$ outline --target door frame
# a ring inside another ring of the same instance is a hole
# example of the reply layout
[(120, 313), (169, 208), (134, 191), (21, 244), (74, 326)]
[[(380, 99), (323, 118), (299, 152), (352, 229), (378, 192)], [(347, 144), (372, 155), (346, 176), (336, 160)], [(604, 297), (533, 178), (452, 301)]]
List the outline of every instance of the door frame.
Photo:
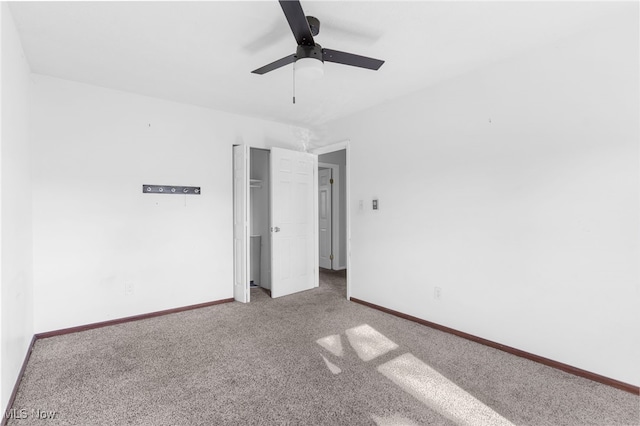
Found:
[(340, 220), (339, 215), (333, 214), (337, 211), (340, 212), (340, 190), (339, 165), (327, 163), (322, 163), (318, 162), (318, 169), (323, 168), (327, 168), (332, 170), (332, 178), (334, 183), (331, 187), (331, 212), (332, 216), (331, 221), (331, 251), (334, 257), (334, 261), (332, 261), (332, 270), (337, 270), (346, 269), (346, 264), (344, 268), (336, 267), (338, 264), (337, 258), (340, 256), (339, 233)]
[(346, 284), (346, 299), (350, 301), (351, 289), (350, 285), (353, 274), (351, 267), (351, 210), (350, 167), (351, 156), (350, 153), (350, 140), (346, 139), (346, 140), (310, 150), (310, 152), (319, 156), (328, 153), (343, 150), (345, 150), (346, 154), (345, 186), (346, 190), (345, 198), (346, 202), (346, 224), (346, 265), (347, 269)]
[[(250, 265), (249, 257), (250, 255), (249, 217), (251, 205), (250, 202), (250, 146), (243, 144), (234, 144), (232, 147), (232, 202), (233, 220), (232, 224), (233, 228), (233, 295), (235, 300), (242, 303), (250, 303), (250, 287), (249, 283)], [(236, 147), (241, 152), (244, 165), (242, 169), (243, 192), (239, 195), (236, 190)], [(236, 224), (237, 214), (239, 217), (241, 213), (243, 223), (238, 225)], [(238, 259), (238, 251), (236, 248), (237, 240), (240, 245), (240, 259)], [(242, 228), (242, 235), (237, 238), (238, 226)], [(238, 288), (237, 283), (239, 280), (244, 281), (242, 288)], [(240, 206), (242, 212), (236, 210)], [(239, 205), (238, 199), (242, 200)]]

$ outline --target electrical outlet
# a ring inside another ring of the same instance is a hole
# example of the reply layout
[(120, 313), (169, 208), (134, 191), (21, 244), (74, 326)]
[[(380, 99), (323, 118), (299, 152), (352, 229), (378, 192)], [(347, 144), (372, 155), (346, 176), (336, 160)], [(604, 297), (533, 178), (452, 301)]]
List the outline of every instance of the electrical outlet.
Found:
[(434, 290), (434, 299), (439, 300), (441, 299), (442, 293), (442, 289), (439, 287), (435, 287)]
[(361, 210), (361, 212), (364, 208), (364, 202), (363, 200), (359, 200), (359, 210)]
[(125, 292), (125, 296), (129, 296), (134, 294), (135, 286), (136, 285), (132, 282), (126, 282), (124, 292)]

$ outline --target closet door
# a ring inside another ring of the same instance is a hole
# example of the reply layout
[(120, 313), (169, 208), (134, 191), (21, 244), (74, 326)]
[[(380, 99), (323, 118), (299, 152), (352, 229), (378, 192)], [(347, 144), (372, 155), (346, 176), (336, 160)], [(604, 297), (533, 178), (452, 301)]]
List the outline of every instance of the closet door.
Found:
[(246, 303), (250, 301), (249, 282), (249, 213), (250, 209), (249, 184), (249, 147), (245, 145), (235, 145), (233, 149), (233, 215), (234, 225), (233, 229), (234, 249), (234, 299), (239, 302)]
[(272, 274), (271, 294), (274, 298), (313, 288), (318, 286), (318, 247), (317, 232), (318, 228), (317, 165), (317, 155), (276, 148), (272, 148), (270, 157), (271, 161), (271, 212)]

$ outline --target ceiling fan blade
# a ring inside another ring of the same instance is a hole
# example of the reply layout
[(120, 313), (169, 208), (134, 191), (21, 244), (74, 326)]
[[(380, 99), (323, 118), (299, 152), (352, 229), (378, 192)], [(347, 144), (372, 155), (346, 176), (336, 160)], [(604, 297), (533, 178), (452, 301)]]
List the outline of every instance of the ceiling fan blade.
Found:
[(298, 45), (315, 46), (315, 45), (309, 24), (299, 1), (297, 0), (280, 0), (279, 2), (286, 17)]
[(353, 54), (329, 49), (322, 48), (323, 56), (323, 60), (326, 62), (331, 62), (374, 70), (378, 70), (384, 63), (384, 61), (376, 59)]
[(289, 64), (295, 62), (296, 58), (295, 54), (287, 56), (255, 70), (251, 73), (259, 74), (261, 75), (271, 71)]

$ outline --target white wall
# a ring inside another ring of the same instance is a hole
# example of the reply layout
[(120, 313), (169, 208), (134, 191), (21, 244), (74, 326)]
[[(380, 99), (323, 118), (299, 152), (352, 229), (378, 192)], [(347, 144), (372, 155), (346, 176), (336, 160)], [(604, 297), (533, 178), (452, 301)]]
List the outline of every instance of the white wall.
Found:
[(1, 99), (1, 137), (0, 141), (1, 175), (0, 182), (1, 218), (0, 222), (1, 240), (1, 315), (0, 342), (1, 346), (0, 365), (0, 400), (3, 414), (17, 378), (33, 334), (32, 261), (31, 197), (28, 112), (29, 108), (29, 70), (11, 13), (5, 1), (0, 5), (1, 23)]
[[(449, 81), (432, 88), (330, 124), (330, 142), (351, 139), (351, 261), (351, 296), (635, 385), (640, 385), (639, 189), (639, 70), (638, 3), (627, 3), (627, 13), (591, 31), (525, 53)], [(371, 211), (371, 197), (380, 197), (380, 211)], [(442, 299), (434, 300), (435, 286), (442, 288)], [(364, 200), (365, 210), (358, 210), (358, 200)]]
[[(34, 75), (32, 112), (34, 232), (35, 330), (40, 332), (232, 297), (232, 144), (244, 142), (250, 145), (292, 147), (297, 130), (287, 126), (38, 75)], [(142, 194), (142, 184), (189, 185), (202, 186), (202, 196)], [(135, 284), (134, 295), (125, 296), (126, 282)]]
[[(346, 149), (318, 155), (318, 162), (332, 164), (339, 166), (339, 175), (337, 180), (339, 187), (337, 201), (338, 199), (338, 232), (333, 234), (338, 236), (338, 255), (336, 260), (333, 264), (333, 269), (345, 269), (347, 264), (346, 257), (346, 226), (347, 222), (346, 215)], [(334, 218), (335, 216), (336, 199), (334, 190), (331, 195), (334, 200), (332, 206), (334, 210)]]

